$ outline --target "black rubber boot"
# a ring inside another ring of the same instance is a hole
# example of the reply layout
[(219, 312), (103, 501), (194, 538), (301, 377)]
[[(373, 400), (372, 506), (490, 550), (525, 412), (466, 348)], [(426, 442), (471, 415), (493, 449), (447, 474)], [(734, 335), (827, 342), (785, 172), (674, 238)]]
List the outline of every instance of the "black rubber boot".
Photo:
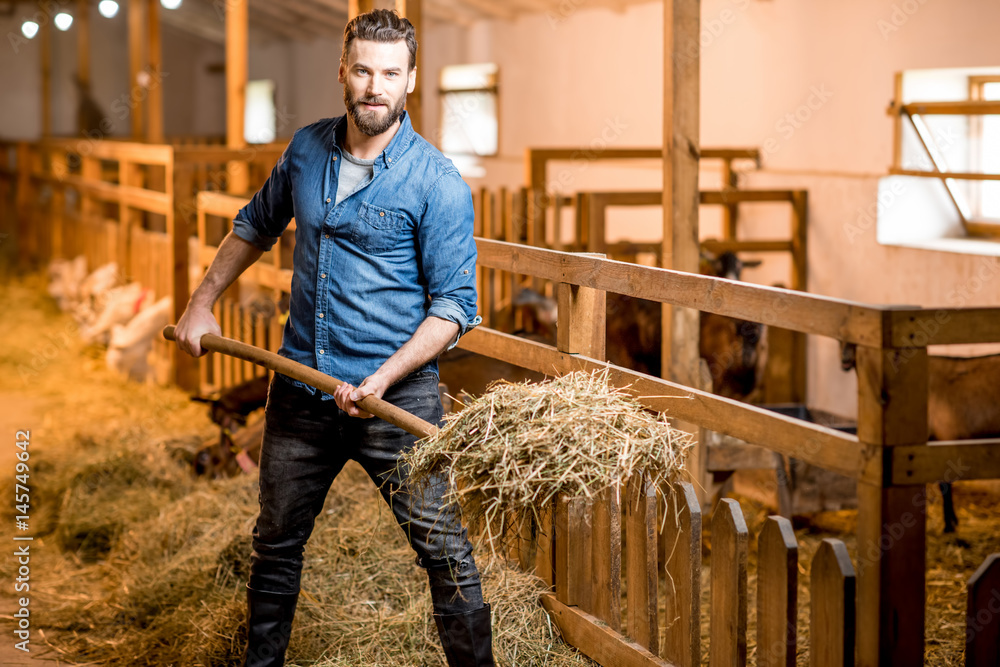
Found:
[(494, 667), (490, 607), (488, 604), (480, 609), (460, 614), (442, 615), (435, 614), (434, 617), (449, 667)]
[(285, 655), (289, 641), (293, 619), (297, 603), (298, 593), (273, 593), (254, 590), (247, 586), (248, 609), (247, 614), (247, 647), (243, 663), (244, 667), (280, 667), (284, 665)]

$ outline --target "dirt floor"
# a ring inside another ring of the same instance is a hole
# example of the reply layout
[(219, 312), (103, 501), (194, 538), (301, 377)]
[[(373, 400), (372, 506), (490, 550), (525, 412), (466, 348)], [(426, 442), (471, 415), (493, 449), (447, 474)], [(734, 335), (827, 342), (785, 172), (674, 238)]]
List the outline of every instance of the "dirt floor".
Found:
[[(255, 514), (255, 481), (248, 477), (211, 482), (191, 479), (175, 460), (212, 429), (204, 408), (176, 389), (125, 383), (106, 372), (101, 349), (81, 345), (71, 318), (59, 312), (44, 295), (44, 282), (37, 276), (0, 283), (0, 305), (5, 313), (0, 346), (0, 493), (13, 489), (17, 429), (30, 429), (31, 520), (32, 633), (30, 661), (6, 639), (0, 639), (0, 665), (41, 664), (38, 654), (70, 664), (121, 665), (230, 665), (238, 662), (248, 534)], [(394, 525), (389, 525), (370, 482), (348, 471), (336, 484), (309, 548), (291, 663), (305, 665), (441, 665), (423, 582)], [(960, 524), (955, 535), (943, 535), (939, 493), (929, 489), (927, 665), (962, 665), (966, 581), (989, 553), (1000, 551), (1000, 488), (994, 483), (956, 483), (954, 493)], [(824, 537), (842, 538), (854, 558), (855, 510), (801, 516), (796, 522), (800, 550), (799, 665), (808, 665), (808, 564)], [(504, 664), (592, 664), (549, 635), (538, 634), (546, 620), (528, 619), (513, 608), (498, 627), (510, 646), (525, 642), (530, 634), (546, 653), (505, 655)], [(750, 538), (749, 664), (755, 665), (755, 585), (756, 539)], [(744, 493), (739, 496), (753, 537), (773, 509)], [(526, 600), (532, 598), (532, 585), (503, 570), (490, 576), (486, 585), (496, 590), (519, 587)], [(0, 624), (7, 639), (15, 605), (8, 585), (0, 583)], [(1, 533), (10, 539), (17, 533), (9, 506), (0, 507)], [(703, 571), (703, 639), (707, 647), (709, 568)], [(0, 580), (13, 581), (18, 565), (8, 556), (1, 556)], [(705, 565), (709, 566), (711, 535), (706, 536)], [(389, 545), (382, 552), (372, 546), (382, 541)], [(380, 632), (390, 640), (376, 643)]]

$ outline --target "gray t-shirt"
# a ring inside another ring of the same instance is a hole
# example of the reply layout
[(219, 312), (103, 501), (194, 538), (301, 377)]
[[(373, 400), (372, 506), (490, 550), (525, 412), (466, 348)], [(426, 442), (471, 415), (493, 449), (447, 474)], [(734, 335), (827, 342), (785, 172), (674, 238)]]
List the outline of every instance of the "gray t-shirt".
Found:
[(375, 159), (365, 160), (355, 157), (344, 150), (342, 153), (344, 160), (340, 166), (337, 192), (335, 205), (339, 204), (342, 200), (351, 195), (372, 175)]

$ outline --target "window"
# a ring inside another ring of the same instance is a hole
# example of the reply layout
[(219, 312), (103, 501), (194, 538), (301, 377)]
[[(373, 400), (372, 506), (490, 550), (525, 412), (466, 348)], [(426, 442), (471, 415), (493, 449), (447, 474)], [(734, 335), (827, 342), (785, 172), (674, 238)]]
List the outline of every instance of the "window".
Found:
[(274, 142), (276, 137), (275, 86), (274, 81), (270, 80), (247, 81), (246, 88), (245, 125), (244, 132), (245, 140), (250, 144), (262, 144)]
[[(1000, 174), (1000, 116), (993, 115), (970, 117), (970, 161), (978, 172), (985, 173)], [(972, 183), (971, 204), (973, 216), (986, 220), (1000, 222), (1000, 181), (977, 181)], [(973, 76), (969, 76), (969, 99), (975, 101), (1000, 101), (1000, 74)]]
[(477, 157), (494, 156), (498, 154), (498, 66), (494, 64), (449, 65), (442, 69), (440, 80), (441, 118), (440, 148), (445, 154)]

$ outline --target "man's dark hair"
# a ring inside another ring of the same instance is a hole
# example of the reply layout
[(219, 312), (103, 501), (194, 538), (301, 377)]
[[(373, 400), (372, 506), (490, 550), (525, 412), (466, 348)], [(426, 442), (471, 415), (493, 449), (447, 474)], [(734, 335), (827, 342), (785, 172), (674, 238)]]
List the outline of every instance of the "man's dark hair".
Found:
[(356, 39), (386, 43), (394, 43), (405, 39), (409, 54), (409, 65), (408, 70), (413, 70), (416, 66), (417, 43), (414, 26), (405, 18), (401, 18), (394, 10), (376, 9), (370, 12), (358, 15), (347, 24), (345, 28), (343, 49), (341, 61), (345, 66), (352, 42)]

